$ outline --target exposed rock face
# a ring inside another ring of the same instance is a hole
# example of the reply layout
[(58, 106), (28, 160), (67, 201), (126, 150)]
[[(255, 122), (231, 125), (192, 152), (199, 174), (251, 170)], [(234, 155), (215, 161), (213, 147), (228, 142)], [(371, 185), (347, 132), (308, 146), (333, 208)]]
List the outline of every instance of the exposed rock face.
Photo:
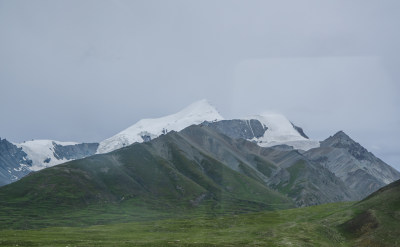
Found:
[(27, 155), (22, 150), (22, 149), (9, 142), (5, 139), (0, 139), (0, 186), (13, 182), (26, 175), (30, 172), (31, 161), (27, 159)]
[(368, 151), (358, 143), (354, 141), (342, 131), (340, 131), (332, 136), (321, 142), (321, 146), (318, 148), (312, 149), (304, 153), (304, 155), (315, 162), (319, 163), (327, 168), (343, 181), (357, 196), (355, 200), (361, 199), (382, 187), (400, 178), (400, 173), (396, 170), (388, 165)]
[(372, 153), (369, 152), (363, 147), (358, 143), (353, 140), (346, 134), (342, 131), (338, 131), (334, 136), (332, 136), (321, 142), (321, 147), (331, 147), (347, 149), (348, 152), (354, 157), (358, 160), (371, 160), (375, 158)]
[[(254, 143), (241, 139), (233, 139), (215, 132), (215, 128), (191, 126), (178, 133), (199, 150), (200, 150), (234, 170), (244, 174), (293, 199), (296, 205), (300, 207), (332, 202), (353, 200), (355, 196), (351, 190), (337, 177), (329, 170), (318, 163), (311, 161), (296, 150), (283, 146), (268, 148), (260, 147)], [(198, 160), (197, 155), (188, 152), (193, 160)], [(168, 152), (164, 151), (163, 154), (168, 156)], [(153, 145), (158, 143), (156, 138)], [(157, 147), (162, 151), (162, 146)]]
[(54, 156), (58, 159), (64, 159), (73, 160), (82, 158), (90, 156), (96, 153), (97, 149), (99, 145), (98, 143), (82, 143), (74, 145), (63, 146), (55, 143), (54, 148)]
[[(47, 156), (39, 161), (35, 160), (41, 164), (34, 164), (33, 160), (30, 159), (28, 154), (21, 148), (12, 143), (9, 142), (5, 139), (0, 139), (0, 186), (16, 181), (25, 176), (31, 172), (36, 170), (33, 165), (44, 167), (48, 167), (68, 161), (87, 157), (95, 154), (99, 144), (97, 143), (84, 143), (72, 145), (60, 145), (55, 142), (52, 143), (52, 147), (49, 151), (52, 157), (47, 157)], [(30, 154), (36, 157), (36, 154)]]
[[(400, 173), (376, 157), (341, 131), (322, 142), (320, 147), (312, 149), (306, 152), (299, 150), (295, 150), (291, 147), (286, 145), (275, 146), (269, 149), (262, 149), (263, 160), (274, 165), (268, 167), (268, 176), (261, 172), (253, 162), (245, 159), (234, 158), (231, 156), (250, 156), (246, 147), (250, 147), (247, 142), (242, 142), (244, 147), (236, 147), (234, 155), (225, 150), (227, 143), (216, 144), (213, 140), (201, 144), (201, 148), (207, 148), (207, 152), (212, 152), (231, 168), (238, 171), (244, 171), (239, 167), (243, 162), (256, 169), (254, 173), (271, 187), (293, 198), (298, 206), (312, 205), (336, 201), (359, 200), (388, 184), (400, 178)], [(244, 120), (226, 120), (217, 122), (202, 124), (234, 139), (240, 138), (250, 140), (254, 137), (261, 136), (268, 128), (261, 129), (262, 124), (257, 120), (253, 120), (253, 126)], [(302, 129), (293, 125), (299, 133), (304, 133)], [(260, 151), (259, 147), (252, 147), (252, 149)], [(255, 135), (250, 129), (256, 129)]]
[(299, 150), (308, 150), (312, 148), (319, 147), (319, 141), (314, 140), (310, 140), (301, 127), (296, 126), (285, 117), (283, 115), (275, 114), (268, 115), (267, 113), (263, 115), (258, 115), (244, 119), (223, 120), (210, 122), (206, 121), (201, 124), (210, 127), (219, 132), (232, 138), (237, 139), (239, 138), (254, 142), (261, 147), (269, 147), (279, 145), (286, 145)]
[(277, 164), (280, 168), (268, 182), (270, 186), (294, 199), (297, 206), (305, 206), (316, 205), (329, 202), (348, 201), (352, 200), (355, 196), (353, 192), (337, 177), (330, 171), (316, 162), (312, 162), (296, 150), (284, 151), (278, 149), (273, 151), (268, 150), (264, 150), (263, 154)]
[(214, 122), (205, 122), (201, 124), (214, 129), (219, 132), (232, 138), (238, 139), (240, 138), (249, 140), (255, 138), (259, 138), (263, 136), (265, 132), (268, 128), (264, 125), (262, 125), (260, 121), (254, 119), (248, 120), (243, 120), (236, 119), (232, 120), (225, 120)]
[(296, 126), (292, 123), (293, 126), (298, 133), (303, 137), (307, 139), (308, 139), (310, 138), (306, 135), (301, 127)]

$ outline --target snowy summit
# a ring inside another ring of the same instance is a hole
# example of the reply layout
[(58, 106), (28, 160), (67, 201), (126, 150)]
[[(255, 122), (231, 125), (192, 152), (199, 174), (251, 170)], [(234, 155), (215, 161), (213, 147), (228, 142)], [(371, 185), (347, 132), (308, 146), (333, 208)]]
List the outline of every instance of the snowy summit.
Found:
[(247, 117), (246, 119), (255, 119), (261, 122), (264, 126), (268, 127), (263, 136), (259, 138), (255, 138), (249, 141), (254, 141), (260, 146), (264, 147), (268, 147), (285, 144), (286, 145), (291, 146), (295, 149), (299, 149), (307, 151), (312, 148), (320, 147), (319, 141), (309, 139), (303, 136), (288, 119), (284, 116), (280, 114), (274, 113), (264, 113), (259, 115)]
[[(170, 131), (179, 131), (191, 125), (203, 123), (205, 121), (212, 122), (219, 121), (224, 119), (218, 112), (215, 107), (210, 104), (207, 100), (203, 99), (192, 104), (177, 113), (160, 118), (150, 119), (142, 119), (132, 126), (109, 138), (101, 142), (96, 153), (106, 153), (127, 146), (136, 142), (140, 143), (151, 140)], [(249, 140), (255, 142), (260, 146), (267, 147), (285, 144), (291, 146), (295, 149), (307, 150), (319, 146), (319, 142), (302, 136), (292, 123), (284, 116), (275, 113), (264, 113), (264, 114), (248, 117), (244, 119), (255, 119), (268, 128), (262, 137)]]
[(150, 119), (142, 119), (132, 126), (109, 138), (101, 142), (100, 143), (97, 153), (106, 153), (137, 142), (141, 142), (148, 141), (157, 137), (170, 131), (179, 131), (193, 124), (199, 124), (205, 121), (213, 122), (214, 121), (223, 120), (223, 118), (214, 107), (207, 100), (203, 99), (192, 104), (177, 113), (160, 118)]
[[(201, 124), (204, 122), (215, 123), (224, 119), (215, 108), (206, 100), (200, 100), (190, 105), (177, 113), (159, 118), (149, 119), (142, 119), (130, 127), (107, 139), (99, 143), (86, 143), (62, 142), (51, 140), (35, 140), (12, 144), (21, 149), (22, 155), (8, 172), (11, 176), (8, 182), (12, 182), (24, 176), (31, 171), (36, 171), (72, 160), (86, 157), (98, 153), (106, 153), (132, 144), (136, 142), (140, 143), (152, 140), (171, 131), (180, 131), (189, 126)], [(301, 128), (294, 126), (285, 116), (274, 113), (264, 113), (259, 115), (247, 117), (241, 120), (247, 123), (253, 133), (247, 140), (254, 142), (263, 147), (268, 147), (285, 144), (291, 146), (295, 149), (308, 150), (312, 148), (319, 147), (319, 142), (314, 140), (310, 140), (303, 132)], [(257, 120), (262, 127), (262, 133), (255, 135), (249, 120)], [(227, 134), (235, 128), (228, 124), (224, 126)], [(238, 121), (237, 120), (227, 120), (223, 122)]]

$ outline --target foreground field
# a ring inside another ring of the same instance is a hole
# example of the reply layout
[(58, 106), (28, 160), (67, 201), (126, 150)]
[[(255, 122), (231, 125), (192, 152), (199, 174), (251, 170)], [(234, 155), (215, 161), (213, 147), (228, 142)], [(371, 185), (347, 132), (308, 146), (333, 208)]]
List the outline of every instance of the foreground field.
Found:
[[(211, 212), (206, 211), (186, 214), (165, 215), (165, 219), (147, 217), (146, 219), (136, 220), (129, 223), (122, 223), (81, 227), (54, 227), (25, 230), (0, 230), (0, 246), (132, 246), (370, 246), (400, 246), (400, 179), (374, 193), (367, 198), (359, 202), (337, 203), (301, 208), (263, 212), (236, 214), (232, 212), (213, 217)], [(11, 217), (0, 217), (11, 222)], [(152, 215), (149, 211), (142, 214)], [(67, 220), (64, 224), (71, 224)]]
[(37, 230), (5, 230), (0, 232), (0, 246), (128, 246), (348, 246), (353, 242), (342, 234), (337, 226), (350, 219), (353, 214), (351, 207), (352, 203), (337, 203), (298, 209), (221, 216), (217, 218), (196, 216), (188, 218), (174, 219), (94, 226), (81, 228), (77, 227), (48, 228)]

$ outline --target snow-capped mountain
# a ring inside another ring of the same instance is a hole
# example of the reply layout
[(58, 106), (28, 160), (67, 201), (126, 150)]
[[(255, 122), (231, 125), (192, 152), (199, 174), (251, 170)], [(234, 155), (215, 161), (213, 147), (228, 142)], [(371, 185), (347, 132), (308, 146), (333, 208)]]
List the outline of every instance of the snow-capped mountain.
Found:
[[(233, 122), (227, 123), (232, 120), (225, 120), (219, 113), (207, 100), (203, 99), (190, 105), (178, 113), (159, 118), (151, 119), (143, 119), (132, 126), (105, 140), (100, 143), (97, 153), (106, 153), (129, 145), (136, 142), (140, 143), (151, 140), (172, 130), (179, 131), (193, 124), (200, 124), (204, 122), (215, 123), (219, 126), (221, 131), (226, 134), (233, 134), (231, 128), (238, 128), (238, 131), (248, 131), (250, 133), (255, 131), (253, 127), (250, 123), (251, 120), (257, 120), (265, 131), (261, 134), (240, 136), (230, 135), (231, 137), (242, 138), (252, 141), (263, 147), (267, 147), (285, 144), (291, 146), (295, 149), (307, 150), (319, 146), (319, 142), (314, 140), (310, 140), (300, 133), (298, 129), (302, 129), (293, 125), (285, 116), (278, 114), (265, 113), (263, 114), (244, 118), (242, 126), (234, 126)], [(247, 130), (247, 121), (249, 129)]]
[(31, 166), (31, 162), (27, 158), (27, 153), (23, 152), (21, 148), (19, 148), (10, 142), (5, 139), (0, 139), (0, 186), (13, 182), (26, 175), (32, 171), (28, 168)]
[(41, 170), (41, 169), (52, 166), (69, 161), (69, 160), (63, 157), (62, 159), (56, 158), (55, 147), (56, 145), (65, 146), (74, 145), (79, 144), (74, 142), (60, 142), (52, 140), (33, 140), (20, 143), (15, 143), (13, 144), (20, 148), (27, 154), (27, 159), (32, 160), (32, 165), (29, 170), (36, 171)]
[(262, 125), (267, 127), (267, 128), (263, 136), (258, 138), (249, 139), (250, 141), (254, 141), (260, 146), (264, 147), (268, 147), (285, 144), (286, 145), (291, 146), (295, 149), (308, 150), (312, 148), (319, 147), (319, 141), (315, 140), (310, 140), (303, 132), (301, 128), (294, 125), (284, 116), (280, 114), (272, 113), (264, 113), (262, 114), (248, 117), (245, 119), (254, 119), (259, 121)]
[(51, 140), (34, 140), (21, 143), (12, 143), (4, 139), (0, 139), (0, 185), (8, 184), (19, 179), (33, 171), (36, 171), (72, 160), (86, 157), (95, 154), (99, 143), (86, 143), (62, 142)]
[(223, 118), (213, 106), (206, 100), (200, 100), (190, 105), (177, 113), (160, 118), (150, 119), (143, 119), (137, 122), (137, 123), (100, 143), (97, 153), (106, 153), (137, 142), (141, 142), (148, 141), (157, 137), (170, 131), (179, 131), (193, 124), (200, 124), (205, 121), (215, 122), (213, 121), (223, 120)]
[[(11, 143), (4, 139), (0, 139), (0, 186), (17, 180), (31, 172), (76, 159), (83, 158), (95, 154), (107, 153), (134, 143), (146, 142), (154, 139), (171, 131), (180, 131), (192, 125), (205, 125), (233, 139), (244, 139), (252, 142), (262, 147), (269, 147), (281, 145), (288, 145), (273, 149), (283, 151), (293, 149), (301, 150), (305, 152), (296, 152), (304, 156), (307, 155), (315, 164), (323, 161), (324, 166), (330, 170), (346, 183), (353, 187), (350, 174), (354, 171), (366, 170), (371, 171), (366, 175), (379, 178), (373, 188), (378, 188), (392, 181), (398, 173), (389, 169), (390, 167), (380, 160), (370, 158), (367, 166), (364, 160), (358, 161), (354, 155), (348, 155), (348, 149), (340, 149), (336, 146), (327, 148), (327, 141), (321, 142), (309, 139), (300, 127), (296, 126), (283, 115), (275, 113), (263, 113), (259, 115), (245, 117), (241, 119), (233, 119), (225, 120), (214, 107), (206, 100), (201, 100), (192, 104), (175, 114), (153, 119), (142, 119), (130, 127), (99, 143), (86, 143), (64, 142), (49, 140), (36, 140), (19, 143)], [(338, 167), (342, 164), (348, 164), (344, 168), (355, 167), (350, 172), (344, 173)], [(379, 174), (387, 168), (394, 174), (388, 174), (386, 181)], [(344, 138), (332, 138), (327, 140), (348, 140)], [(364, 150), (359, 147), (353, 148), (354, 144), (350, 150)], [(364, 186), (357, 180), (366, 180), (362, 179), (356, 179), (355, 183)], [(367, 189), (365, 195), (373, 190)], [(337, 155), (338, 152), (346, 155)]]

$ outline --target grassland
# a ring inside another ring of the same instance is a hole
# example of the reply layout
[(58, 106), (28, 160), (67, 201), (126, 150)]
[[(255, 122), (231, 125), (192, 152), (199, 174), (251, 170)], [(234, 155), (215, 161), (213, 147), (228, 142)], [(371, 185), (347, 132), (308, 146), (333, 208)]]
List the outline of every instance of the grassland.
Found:
[(171, 219), (140, 221), (106, 225), (99, 225), (87, 227), (57, 227), (32, 230), (6, 230), (0, 231), (0, 246), (129, 246), (349, 246), (352, 242), (350, 237), (345, 237), (337, 226), (351, 218), (353, 211), (351, 207), (352, 203), (336, 203), (304, 208), (264, 212), (220, 216), (216, 217), (196, 215)]
[[(99, 222), (96, 226), (52, 227), (23, 230), (0, 230), (0, 246), (93, 246), (345, 246), (381, 246), (385, 247), (400, 246), (400, 181), (393, 185), (389, 186), (360, 202), (351, 202), (327, 204), (316, 206), (283, 210), (244, 213), (238, 214), (232, 211), (223, 215), (215, 214), (215, 210), (208, 211), (207, 207), (191, 212), (167, 212), (163, 215), (150, 210), (144, 210), (136, 212), (143, 217), (133, 217), (128, 213), (124, 212), (122, 207), (120, 212), (104, 208), (104, 212), (109, 212), (108, 217), (113, 218), (119, 217), (119, 221), (131, 221), (126, 223), (101, 224), (100, 216), (95, 211), (91, 213), (80, 211), (82, 217), (86, 217), (89, 222)], [(57, 224), (71, 225), (71, 215), (65, 215), (66, 222), (55, 219)], [(45, 224), (51, 226), (51, 218), (47, 218)], [(12, 215), (2, 218), (12, 222)]]

